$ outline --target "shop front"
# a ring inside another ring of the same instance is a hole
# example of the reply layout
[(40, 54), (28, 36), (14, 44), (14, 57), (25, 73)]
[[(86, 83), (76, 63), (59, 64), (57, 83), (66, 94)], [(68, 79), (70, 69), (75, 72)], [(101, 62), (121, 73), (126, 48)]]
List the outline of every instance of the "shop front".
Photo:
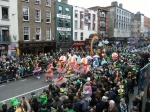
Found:
[(27, 54), (38, 54), (42, 53), (55, 52), (56, 46), (56, 42), (27, 42), (29, 43), (25, 42), (19, 42), (19, 48), (20, 54), (19, 52), (20, 55)]
[(85, 50), (85, 41), (74, 41), (72, 47), (76, 50)]

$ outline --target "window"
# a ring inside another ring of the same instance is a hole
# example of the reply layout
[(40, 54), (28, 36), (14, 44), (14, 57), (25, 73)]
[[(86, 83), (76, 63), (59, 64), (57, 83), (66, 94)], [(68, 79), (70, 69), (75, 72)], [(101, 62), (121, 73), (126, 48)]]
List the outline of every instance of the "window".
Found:
[(95, 23), (93, 23), (93, 30), (95, 30)]
[(29, 0), (23, 0), (21, 1), (28, 2), (29, 2)]
[(75, 10), (75, 18), (79, 17), (78, 16), (78, 12), (79, 11)]
[(93, 21), (95, 21), (95, 14), (93, 14)]
[(63, 39), (63, 34), (62, 36), (61, 32), (59, 32), (59, 41), (62, 41)]
[(28, 7), (24, 7), (22, 8), (23, 14), (23, 21), (29, 21), (29, 8)]
[(24, 27), (23, 32), (23, 36), (25, 41), (29, 40), (30, 35), (29, 37), (29, 31), (30, 33), (29, 27)]
[(51, 6), (51, 0), (46, 0), (46, 6)]
[(65, 39), (65, 41), (69, 41), (69, 37), (68, 32), (66, 32)]
[(88, 17), (88, 19), (91, 20), (91, 14), (89, 12)]
[(78, 29), (78, 22), (79, 21), (75, 20), (75, 29)]
[(83, 19), (83, 12), (80, 12), (80, 19)]
[(37, 9), (35, 9), (35, 21), (37, 22), (41, 22), (41, 10)]
[(75, 38), (74, 38), (76, 42), (77, 38), (78, 32), (75, 32), (74, 36), (75, 34)]
[(69, 28), (70, 26), (70, 20), (65, 20), (65, 24), (66, 28)]
[(63, 20), (61, 19), (59, 19), (59, 25), (57, 26), (62, 27), (63, 27)]
[(46, 30), (46, 38), (47, 40), (51, 40), (51, 30), (52, 29), (48, 28)]
[(83, 40), (83, 32), (81, 32), (80, 36), (80, 40)]
[(62, 14), (62, 8), (63, 7), (59, 6), (59, 14)]
[(69, 15), (69, 8), (66, 8), (66, 15)]
[(40, 40), (41, 38), (41, 28), (36, 28), (36, 40)]
[(8, 7), (2, 7), (2, 19), (8, 19), (9, 18), (9, 14)]
[(50, 23), (51, 21), (51, 13), (48, 11), (46, 11), (46, 23)]
[(41, 4), (41, 0), (35, 0), (35, 4), (39, 4), (40, 5)]
[(80, 21), (80, 29), (83, 29), (83, 21)]
[(91, 23), (88, 23), (88, 30), (91, 30)]

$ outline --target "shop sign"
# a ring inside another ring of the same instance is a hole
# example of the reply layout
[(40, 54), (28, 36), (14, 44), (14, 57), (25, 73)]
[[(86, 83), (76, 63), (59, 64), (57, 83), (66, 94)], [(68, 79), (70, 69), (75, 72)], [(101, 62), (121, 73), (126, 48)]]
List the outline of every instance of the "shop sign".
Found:
[(60, 31), (71, 31), (71, 28), (58, 27), (57, 26), (57, 30)]
[(46, 46), (53, 46), (53, 43), (32, 43), (30, 44), (22, 44), (22, 47), (33, 47)]
[(59, 14), (57, 14), (58, 19), (59, 18), (66, 19), (71, 19), (71, 16)]
[(85, 43), (77, 42), (76, 42), (72, 45), (75, 46), (85, 46)]
[(9, 50), (16, 50), (16, 44), (12, 44), (9, 46)]

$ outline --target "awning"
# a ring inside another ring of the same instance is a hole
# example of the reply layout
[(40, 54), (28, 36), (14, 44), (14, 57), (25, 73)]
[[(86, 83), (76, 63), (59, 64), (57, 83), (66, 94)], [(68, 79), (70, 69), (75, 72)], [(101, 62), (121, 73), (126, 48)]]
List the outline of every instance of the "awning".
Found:
[(74, 45), (72, 46), (85, 46), (85, 43), (77, 42), (72, 44)]

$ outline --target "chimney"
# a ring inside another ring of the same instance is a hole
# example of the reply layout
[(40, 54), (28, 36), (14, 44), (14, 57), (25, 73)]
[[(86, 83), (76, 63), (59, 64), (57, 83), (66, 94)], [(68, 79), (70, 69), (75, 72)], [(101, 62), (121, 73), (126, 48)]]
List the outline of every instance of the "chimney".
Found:
[(116, 1), (115, 1), (111, 3), (111, 6), (113, 6), (117, 7), (118, 6), (118, 2)]
[(68, 0), (61, 0), (62, 3), (68, 4)]
[(119, 5), (120, 8), (123, 8), (123, 6), (121, 2)]

